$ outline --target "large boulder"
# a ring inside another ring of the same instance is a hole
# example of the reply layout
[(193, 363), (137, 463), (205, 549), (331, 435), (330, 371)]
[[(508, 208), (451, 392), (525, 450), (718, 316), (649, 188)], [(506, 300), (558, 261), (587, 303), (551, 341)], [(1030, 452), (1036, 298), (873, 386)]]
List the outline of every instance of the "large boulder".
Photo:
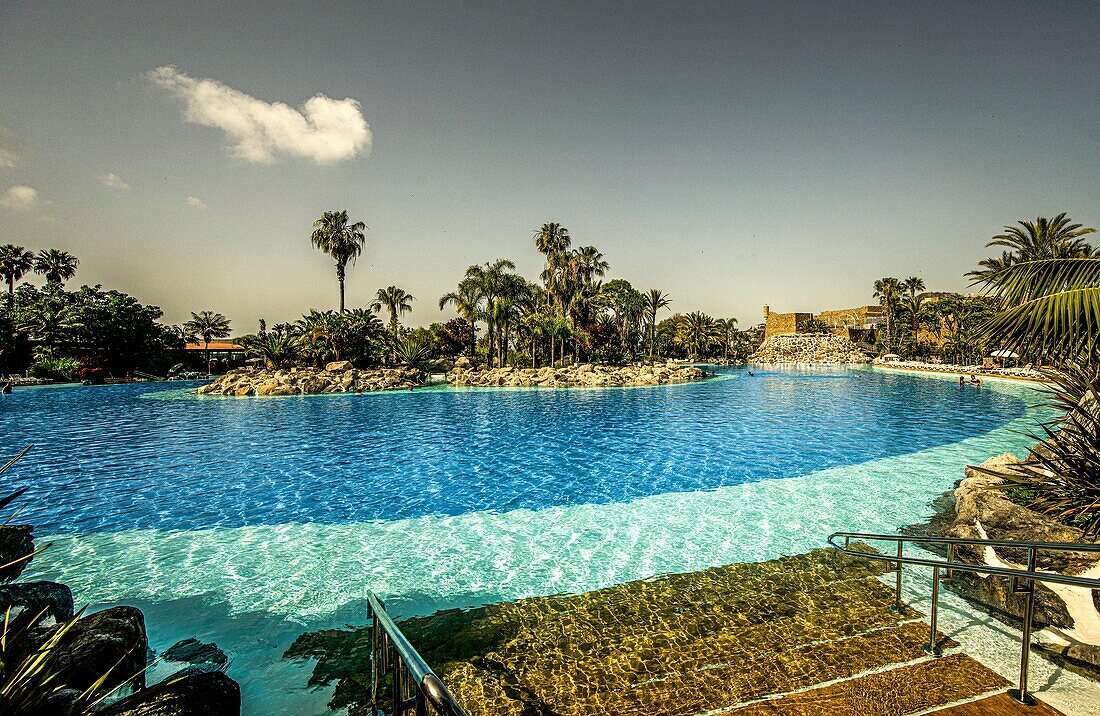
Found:
[[(954, 492), (955, 501), (953, 519), (942, 531), (942, 536), (958, 538), (1060, 543), (1085, 541), (1081, 531), (1011, 501), (996, 487), (1004, 479), (972, 468), (967, 468), (966, 475)], [(958, 571), (949, 584), (950, 588), (990, 608), (995, 612), (1019, 618), (1023, 613), (1027, 595), (1013, 592), (1011, 578)], [(1035, 591), (1035, 622), (1039, 625), (1070, 628), (1075, 624), (1064, 601), (1049, 587), (1037, 583)], [(1040, 551), (1037, 558), (1037, 569), (1072, 574), (1077, 574), (1093, 566), (1097, 560), (1084, 558), (1081, 554)], [(988, 564), (993, 558), (1019, 567), (1027, 564), (1026, 550), (996, 548), (991, 555), (979, 548), (961, 547), (957, 551), (958, 559), (975, 564)], [(979, 467), (996, 472), (1006, 472), (1022, 461), (1008, 453), (988, 459)]]
[(345, 372), (353, 369), (354, 367), (351, 361), (344, 360), (342, 361), (337, 361), (326, 364), (325, 371), (332, 372)]
[(26, 525), (8, 525), (0, 527), (0, 582), (9, 582), (19, 577), (31, 560), (30, 555), (34, 553), (33, 532), (33, 527)]
[(29, 622), (34, 616), (42, 615), (36, 622), (51, 618), (56, 622), (66, 621), (74, 615), (74, 600), (70, 588), (63, 584), (47, 581), (39, 581), (14, 584), (0, 585), (0, 613), (5, 613), (11, 610), (12, 618), (28, 627), (32, 626)]
[(240, 687), (235, 681), (220, 671), (190, 673), (171, 677), (164, 681), (129, 696), (95, 712), (99, 716), (239, 716), (241, 705)]
[(60, 672), (59, 682), (73, 688), (85, 689), (107, 674), (108, 678), (102, 686), (109, 688), (129, 682), (136, 688), (143, 688), (145, 684), (144, 672), (148, 645), (143, 614), (139, 609), (127, 606), (119, 606), (100, 611), (78, 620), (60, 641), (54, 666)]

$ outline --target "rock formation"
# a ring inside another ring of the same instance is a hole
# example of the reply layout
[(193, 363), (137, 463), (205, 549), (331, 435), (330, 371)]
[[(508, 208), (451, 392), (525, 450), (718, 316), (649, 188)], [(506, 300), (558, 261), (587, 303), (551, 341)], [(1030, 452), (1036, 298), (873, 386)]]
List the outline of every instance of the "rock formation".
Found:
[(562, 367), (520, 368), (511, 366), (489, 369), (468, 367), (468, 363), (460, 360), (447, 376), (447, 382), (453, 386), (460, 387), (478, 386), (483, 387), (585, 387), (646, 386), (697, 381), (709, 375), (698, 367), (681, 365), (670, 362), (645, 363), (623, 367), (583, 364)]
[(862, 349), (845, 337), (828, 334), (794, 334), (773, 336), (765, 341), (750, 358), (750, 362), (769, 364), (833, 364), (868, 363), (872, 360)]
[(424, 384), (426, 376), (423, 372), (413, 368), (355, 369), (349, 361), (328, 363), (324, 369), (310, 367), (273, 370), (254, 368), (242, 368), (231, 370), (208, 385), (201, 387), (195, 392), (200, 395), (247, 396), (279, 396), (313, 394), (352, 393), (373, 391), (409, 389)]
[[(1001, 490), (993, 489), (1003, 479), (967, 467), (966, 476), (954, 491), (954, 508), (947, 513), (947, 526), (940, 531), (944, 537), (1057, 543), (1086, 542), (1081, 531), (1009, 500)], [(1100, 603), (1094, 590), (1090, 601), (1086, 590), (1056, 585), (1036, 584), (1034, 627), (1045, 627), (1035, 635), (1036, 648), (1068, 666), (1095, 676), (1100, 675)], [(989, 607), (995, 614), (1021, 618), (1027, 595), (1013, 592), (1011, 578), (958, 571), (945, 585), (972, 600)], [(1036, 564), (1037, 570), (1098, 577), (1098, 560), (1083, 553), (1038, 551)], [(1000, 548), (960, 548), (955, 553), (964, 562), (1021, 568), (1027, 565), (1026, 551)], [(1022, 461), (1008, 453), (988, 459), (980, 467), (994, 471)]]

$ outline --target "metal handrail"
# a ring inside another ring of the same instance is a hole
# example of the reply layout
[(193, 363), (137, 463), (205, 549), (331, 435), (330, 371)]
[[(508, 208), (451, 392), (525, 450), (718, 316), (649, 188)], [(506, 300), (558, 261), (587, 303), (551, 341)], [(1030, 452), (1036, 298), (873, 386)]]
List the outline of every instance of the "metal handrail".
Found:
[(427, 716), (429, 707), (439, 716), (469, 716), (439, 678), (410, 643), (385, 610), (384, 603), (372, 593), (367, 592), (368, 618), (373, 620), (371, 655), (371, 698), (372, 714), (379, 714), (379, 689), (382, 678), (388, 673), (392, 673), (391, 696), (391, 716), (403, 716), (410, 713), (420, 716)]
[[(887, 562), (893, 566), (888, 569), (896, 573), (895, 602), (891, 609), (899, 613), (906, 611), (901, 597), (902, 585), (902, 564), (932, 567), (933, 580), (929, 640), (924, 647), (925, 651), (935, 656), (941, 653), (937, 637), (938, 604), (941, 567), (947, 571), (944, 579), (951, 579), (954, 571), (1011, 577), (1013, 593), (1026, 595), (1021, 638), (1021, 655), (1018, 688), (1008, 692), (1011, 697), (1022, 703), (1030, 705), (1035, 703), (1027, 688), (1032, 626), (1034, 611), (1034, 581), (1095, 589), (1100, 589), (1100, 580), (1071, 575), (1036, 571), (1037, 551), (1100, 553), (1100, 544), (1031, 542), (979, 539), (925, 537), (849, 532), (835, 532), (828, 537), (827, 542), (837, 550), (849, 555)], [(958, 546), (1011, 548), (1027, 550), (1027, 568), (1021, 569), (977, 565), (955, 560), (955, 553)], [(904, 556), (904, 545), (906, 544), (947, 546), (948, 555), (946, 560)], [(896, 543), (896, 555), (890, 555), (853, 549), (849, 546), (852, 540), (864, 542), (886, 541)], [(836, 542), (841, 537), (844, 541), (843, 546)]]

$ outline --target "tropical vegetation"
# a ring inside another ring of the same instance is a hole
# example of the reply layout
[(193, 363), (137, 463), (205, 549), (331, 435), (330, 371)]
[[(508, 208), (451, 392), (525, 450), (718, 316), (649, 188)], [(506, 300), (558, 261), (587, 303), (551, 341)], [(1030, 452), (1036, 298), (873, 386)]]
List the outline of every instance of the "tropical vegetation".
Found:
[(662, 289), (639, 290), (622, 278), (606, 279), (611, 266), (602, 253), (593, 245), (574, 247), (571, 232), (558, 222), (548, 222), (533, 231), (533, 244), (545, 263), (536, 282), (515, 274), (515, 263), (507, 258), (469, 266), (454, 290), (443, 295), (438, 302), (441, 309), (451, 305), (462, 321), (471, 327), (463, 354), (491, 366), (514, 365), (537, 366), (586, 361), (616, 364), (659, 357), (743, 361), (758, 342), (755, 333), (737, 331), (735, 319), (716, 319), (699, 312), (660, 319), (660, 313), (669, 309), (672, 300)]

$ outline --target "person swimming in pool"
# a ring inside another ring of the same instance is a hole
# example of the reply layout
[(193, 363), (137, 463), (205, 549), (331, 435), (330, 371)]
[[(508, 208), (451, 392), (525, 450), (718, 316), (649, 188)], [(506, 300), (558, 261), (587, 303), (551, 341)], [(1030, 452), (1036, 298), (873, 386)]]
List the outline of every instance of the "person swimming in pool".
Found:
[(980, 378), (975, 374), (971, 374), (970, 381), (969, 379), (970, 384), (981, 386), (982, 382)]

